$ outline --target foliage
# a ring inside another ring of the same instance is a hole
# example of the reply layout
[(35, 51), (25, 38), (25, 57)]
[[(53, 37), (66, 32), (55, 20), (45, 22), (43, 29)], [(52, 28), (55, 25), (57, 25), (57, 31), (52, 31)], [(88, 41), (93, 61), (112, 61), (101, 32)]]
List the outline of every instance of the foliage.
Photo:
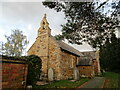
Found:
[[(116, 9), (113, 11), (112, 15), (117, 16), (117, 15), (120, 15), (120, 0), (117, 0), (116, 2), (112, 2), (112, 8)], [(117, 3), (116, 3), (117, 2)]]
[(27, 61), (27, 60), (26, 56), (19, 57), (11, 56), (0, 55), (1, 58), (2, 56), (2, 59), (15, 60)]
[(7, 41), (3, 46), (3, 54), (9, 56), (21, 56), (23, 52), (24, 49), (25, 51), (26, 46), (28, 43), (27, 39), (25, 35), (23, 35), (23, 32), (19, 30), (13, 30), (11, 35), (10, 36), (6, 36), (5, 34), (5, 36), (7, 40)]
[[(117, 17), (116, 19), (117, 14), (120, 14), (120, 0), (115, 0), (115, 2), (107, 2), (110, 0), (107, 0), (102, 3), (99, 4), (99, 7), (97, 4), (100, 2), (43, 2), (43, 5), (50, 8), (51, 9), (53, 9), (59, 12), (60, 11), (61, 11), (65, 14), (65, 18), (67, 21), (65, 25), (62, 25), (62, 34), (55, 36), (57, 40), (58, 39), (63, 39), (61, 40), (67, 39), (70, 43), (77, 44), (82, 44), (82, 42), (86, 42), (94, 48), (97, 48), (97, 46), (100, 50), (100, 55), (101, 65), (103, 69), (114, 71), (119, 71), (120, 69), (119, 63), (120, 63), (119, 55), (120, 51), (119, 52), (120, 46), (120, 39), (117, 39), (115, 36), (115, 30), (117, 27), (119, 23), (119, 21)], [(107, 10), (107, 9), (110, 5), (111, 9), (112, 10)]]
[(67, 80), (62, 80), (54, 82), (53, 82), (50, 84), (42, 86), (37, 86), (34, 88), (75, 88), (81, 85), (89, 80), (88, 78), (82, 78), (78, 81), (75, 81), (75, 82)]
[(101, 9), (96, 8), (96, 2), (43, 2), (43, 5), (50, 8), (50, 9), (54, 9), (59, 12), (60, 11), (64, 12), (65, 16), (65, 18), (67, 21), (65, 25), (62, 25), (62, 35), (60, 34), (56, 36), (56, 39), (63, 39), (61, 40), (67, 39), (70, 43), (81, 44), (84, 42), (86, 42), (92, 46), (93, 48), (100, 47), (104, 44), (108, 37), (110, 40), (111, 36), (111, 34), (116, 30), (114, 30), (117, 25), (118, 25), (118, 21), (117, 18), (107, 16), (107, 14), (103, 14), (101, 8), (99, 7)]
[(104, 45), (100, 48), (100, 59), (101, 67), (106, 70), (111, 71), (120, 72), (120, 64), (119, 66), (120, 61), (119, 57), (120, 57), (119, 55), (120, 51), (120, 38), (116, 38), (115, 34), (113, 34), (110, 41), (108, 38)]
[(104, 88), (120, 88), (119, 81), (120, 73), (109, 72), (105, 72), (104, 74), (103, 72), (103, 77), (107, 78), (106, 79), (104, 84)]
[(30, 85), (35, 85), (37, 81), (38, 79), (39, 81), (41, 71), (42, 63), (41, 59), (37, 56), (35, 55), (31, 55), (27, 57), (28, 63), (28, 71), (27, 84)]

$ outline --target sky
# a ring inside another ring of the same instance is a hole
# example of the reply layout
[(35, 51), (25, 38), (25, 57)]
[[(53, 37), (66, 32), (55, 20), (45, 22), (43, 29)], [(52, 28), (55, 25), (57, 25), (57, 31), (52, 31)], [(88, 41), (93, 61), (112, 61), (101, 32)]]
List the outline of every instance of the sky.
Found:
[[(6, 2), (8, 1), (4, 0), (4, 2), (0, 2), (0, 42), (6, 42), (6, 37), (5, 39), (4, 35), (8, 35), (9, 36), (12, 32), (12, 30), (17, 29), (23, 31), (23, 34), (26, 35), (28, 40), (29, 40), (29, 45), (28, 43), (26, 52), (29, 49), (36, 39), (37, 35), (38, 28), (40, 27), (40, 23), (45, 13), (47, 14), (47, 19), (49, 23), (50, 29), (51, 27), (51, 32), (53, 36), (61, 33), (61, 24), (65, 24), (64, 13), (60, 12), (56, 12), (55, 10), (52, 10), (48, 8), (44, 8), (46, 7), (42, 5), (42, 2), (30, 2), (27, 0), (25, 1), (27, 2), (15, 2), (15, 0), (9, 0), (12, 2)], [(69, 44), (78, 50), (82, 52), (85, 51), (89, 51), (93, 50), (88, 44), (78, 45), (73, 44)]]

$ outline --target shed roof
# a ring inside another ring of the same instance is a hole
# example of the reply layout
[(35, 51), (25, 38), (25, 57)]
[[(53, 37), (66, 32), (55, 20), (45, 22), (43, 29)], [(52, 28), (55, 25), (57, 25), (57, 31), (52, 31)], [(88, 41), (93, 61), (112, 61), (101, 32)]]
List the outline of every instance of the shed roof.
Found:
[(78, 56), (85, 56), (83, 54), (71, 46), (59, 40), (57, 41), (60, 46), (61, 49), (64, 50), (68, 51), (69, 52)]
[(90, 59), (96, 59), (96, 54), (95, 56), (96, 51), (89, 51), (87, 52), (80, 52), (85, 56), (86, 56)]
[(77, 65), (78, 66), (91, 66), (92, 64), (92, 60), (88, 59), (87, 59), (83, 58), (85, 59), (80, 59), (80, 60)]

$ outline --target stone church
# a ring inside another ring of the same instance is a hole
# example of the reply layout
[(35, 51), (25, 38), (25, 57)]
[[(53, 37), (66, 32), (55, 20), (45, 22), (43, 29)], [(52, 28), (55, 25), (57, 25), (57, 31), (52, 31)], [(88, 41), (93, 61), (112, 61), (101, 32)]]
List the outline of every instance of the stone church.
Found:
[(55, 80), (71, 79), (75, 78), (73, 79), (79, 79), (79, 71), (77, 65), (77, 64), (79, 61), (81, 56), (83, 56), (83, 54), (77, 50), (65, 43), (61, 41), (56, 40), (51, 34), (51, 30), (49, 26), (49, 24), (46, 18), (46, 14), (45, 14), (40, 24), (40, 28), (38, 30), (38, 34), (36, 40), (32, 46), (30, 48), (27, 53), (29, 54), (27, 55), (35, 55), (39, 56), (42, 60), (42, 70), (41, 79), (45, 79), (50, 81)]

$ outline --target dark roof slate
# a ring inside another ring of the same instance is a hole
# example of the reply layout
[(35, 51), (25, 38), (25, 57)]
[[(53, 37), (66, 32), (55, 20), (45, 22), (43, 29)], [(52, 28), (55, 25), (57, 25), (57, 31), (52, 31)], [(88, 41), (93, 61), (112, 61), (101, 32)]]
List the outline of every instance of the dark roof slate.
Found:
[(95, 56), (96, 51), (89, 51), (87, 52), (80, 52), (85, 56), (86, 56), (90, 59), (96, 59), (96, 54)]
[(83, 54), (71, 46), (63, 42), (58, 40), (57, 43), (59, 44), (60, 48), (74, 54), (78, 56), (85, 56)]
[(88, 59), (87, 59), (83, 58), (85, 59), (80, 59), (80, 60), (77, 65), (78, 66), (91, 66), (92, 64), (92, 60)]

